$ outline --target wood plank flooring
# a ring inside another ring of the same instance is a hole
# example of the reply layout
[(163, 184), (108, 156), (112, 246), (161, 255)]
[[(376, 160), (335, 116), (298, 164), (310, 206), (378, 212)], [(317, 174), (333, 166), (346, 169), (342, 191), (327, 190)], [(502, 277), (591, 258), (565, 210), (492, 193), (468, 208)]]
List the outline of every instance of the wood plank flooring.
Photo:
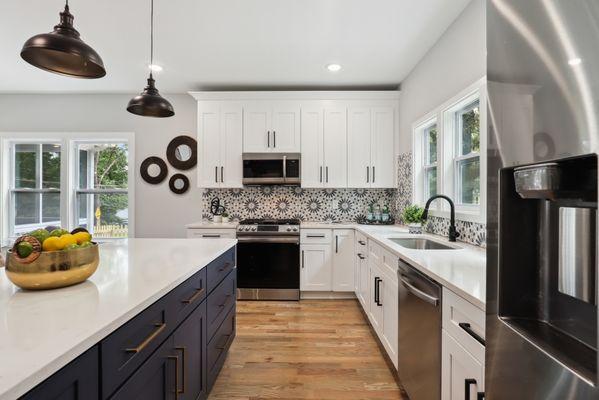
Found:
[(299, 302), (259, 302), (239, 301), (237, 307), (237, 335), (224, 366), (210, 396), (209, 400), (316, 399), (326, 400), (333, 399), (407, 399), (396, 382), (373, 336), (356, 300), (303, 300)]

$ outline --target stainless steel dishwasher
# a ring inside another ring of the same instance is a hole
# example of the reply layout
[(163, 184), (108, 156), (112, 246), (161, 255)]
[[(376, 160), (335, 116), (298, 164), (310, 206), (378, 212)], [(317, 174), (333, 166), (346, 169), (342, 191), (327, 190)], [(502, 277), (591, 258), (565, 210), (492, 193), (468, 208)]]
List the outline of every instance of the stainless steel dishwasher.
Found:
[(411, 400), (439, 400), (441, 391), (441, 301), (442, 289), (440, 285), (424, 275), (405, 262), (400, 258), (398, 272), (399, 287), (398, 324), (398, 372), (400, 380)]

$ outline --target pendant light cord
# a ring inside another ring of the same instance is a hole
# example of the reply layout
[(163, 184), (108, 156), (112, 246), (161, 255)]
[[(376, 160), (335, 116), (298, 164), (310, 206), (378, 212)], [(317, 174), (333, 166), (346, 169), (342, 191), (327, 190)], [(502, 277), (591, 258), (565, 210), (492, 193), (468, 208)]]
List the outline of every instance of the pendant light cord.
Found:
[(153, 54), (153, 35), (154, 25), (153, 27), (154, 21), (153, 17), (154, 13), (154, 0), (151, 0), (151, 38), (150, 42), (151, 46), (150, 53), (150, 78), (152, 78)]

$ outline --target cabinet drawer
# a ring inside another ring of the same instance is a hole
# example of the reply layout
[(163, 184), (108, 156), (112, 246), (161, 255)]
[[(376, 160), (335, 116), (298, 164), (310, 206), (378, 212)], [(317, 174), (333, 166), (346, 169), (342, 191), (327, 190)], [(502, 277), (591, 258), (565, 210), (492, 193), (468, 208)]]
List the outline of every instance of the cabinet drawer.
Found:
[(382, 253), (381, 264), (381, 270), (390, 280), (396, 284), (398, 283), (397, 273), (399, 260), (399, 257), (392, 253), (384, 249), (383, 248)]
[(172, 309), (175, 314), (176, 326), (180, 323), (203, 301), (207, 294), (206, 281), (206, 268), (204, 268), (175, 289), (167, 296), (173, 300), (169, 300), (172, 304)]
[(300, 240), (302, 244), (328, 244), (332, 243), (332, 229), (301, 229), (301, 236)]
[(175, 319), (175, 314), (172, 309), (169, 295), (166, 295), (124, 325), (101, 342), (102, 380), (102, 388), (103, 398), (107, 398), (134, 372), (139, 368), (142, 364), (172, 332), (176, 324)]
[(484, 342), (485, 334), (485, 312), (460, 297), (451, 291), (443, 288), (443, 306), (442, 319), (443, 328), (463, 347), (475, 357), (479, 362), (484, 363), (485, 346), (480, 341)]
[(368, 253), (367, 252), (367, 246), (368, 240), (366, 236), (361, 233), (356, 231), (356, 252), (360, 252), (364, 254)]
[(235, 248), (232, 248), (222, 255), (217, 259), (210, 263), (207, 267), (207, 285), (208, 293), (215, 289), (218, 285), (227, 275), (235, 266)]
[(236, 271), (232, 270), (229, 274), (210, 295), (207, 300), (207, 336), (210, 340), (219, 327), (236, 300)]
[(382, 262), (382, 260), (383, 248), (377, 243), (373, 240), (369, 239), (367, 243), (368, 243), (368, 257), (370, 265), (376, 265), (380, 266)]
[(232, 239), (236, 238), (236, 233), (235, 229), (187, 229), (187, 237), (190, 238), (232, 238)]
[(208, 344), (207, 355), (207, 363), (208, 375), (207, 379), (208, 387), (208, 392), (211, 389), (225, 360), (227, 352), (235, 336), (236, 328), (236, 309), (234, 306), (226, 316), (225, 319)]

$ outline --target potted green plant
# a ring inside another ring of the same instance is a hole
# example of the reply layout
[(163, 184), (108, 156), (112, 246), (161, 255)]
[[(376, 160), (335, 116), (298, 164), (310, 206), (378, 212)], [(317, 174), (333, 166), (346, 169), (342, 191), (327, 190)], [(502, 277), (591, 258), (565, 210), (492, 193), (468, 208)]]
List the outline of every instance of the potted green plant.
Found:
[(229, 214), (227, 212), (223, 212), (222, 215), (222, 221), (223, 223), (227, 223), (230, 222)]
[(425, 221), (423, 217), (424, 209), (418, 205), (412, 204), (405, 208), (402, 214), (403, 222), (408, 225), (410, 233), (414, 233), (418, 234), (422, 233), (422, 226)]

